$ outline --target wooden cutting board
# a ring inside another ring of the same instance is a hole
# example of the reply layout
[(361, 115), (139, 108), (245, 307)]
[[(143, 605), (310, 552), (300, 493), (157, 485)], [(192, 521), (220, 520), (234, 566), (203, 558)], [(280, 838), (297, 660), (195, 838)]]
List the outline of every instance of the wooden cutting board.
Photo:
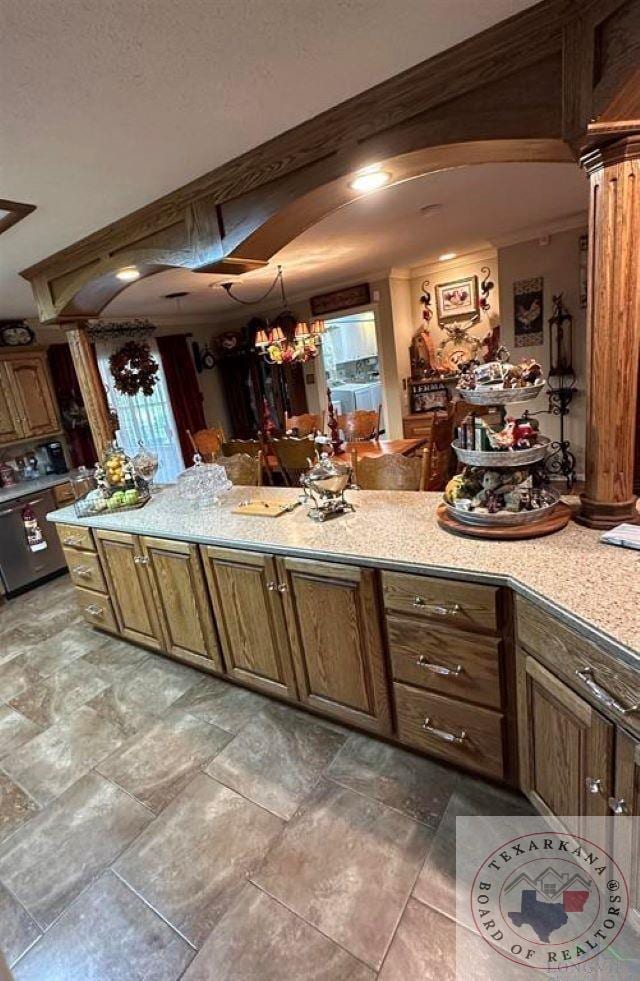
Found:
[(289, 510), (291, 502), (284, 502), (276, 500), (254, 500), (247, 503), (236, 506), (232, 512), (233, 514), (268, 517), (276, 517)]

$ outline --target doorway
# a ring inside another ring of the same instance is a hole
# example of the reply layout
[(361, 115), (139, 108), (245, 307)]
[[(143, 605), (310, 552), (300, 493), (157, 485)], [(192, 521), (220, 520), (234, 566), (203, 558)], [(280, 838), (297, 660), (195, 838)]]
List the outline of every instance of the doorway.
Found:
[(326, 320), (321, 352), (321, 360), (326, 382), (322, 389), (330, 388), (334, 407), (337, 414), (359, 410), (377, 410), (383, 401), (375, 317), (374, 310), (366, 310)]

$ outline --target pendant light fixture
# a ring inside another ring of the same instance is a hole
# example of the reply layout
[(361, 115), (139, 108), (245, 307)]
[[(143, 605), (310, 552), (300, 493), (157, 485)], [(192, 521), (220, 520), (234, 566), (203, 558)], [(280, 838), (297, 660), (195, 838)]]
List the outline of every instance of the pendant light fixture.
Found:
[[(259, 329), (256, 333), (254, 344), (255, 349), (270, 364), (283, 364), (295, 362), (306, 362), (316, 357), (325, 328), (324, 321), (316, 320), (309, 324), (303, 321), (297, 321), (288, 309), (285, 291), (282, 266), (278, 265), (276, 276), (266, 291), (260, 297), (249, 300), (242, 299), (232, 292), (234, 285), (231, 281), (220, 284), (230, 298), (240, 304), (252, 306), (263, 302), (279, 283), (283, 310), (266, 329)], [(289, 318), (293, 323), (293, 327), (285, 329), (280, 323)]]

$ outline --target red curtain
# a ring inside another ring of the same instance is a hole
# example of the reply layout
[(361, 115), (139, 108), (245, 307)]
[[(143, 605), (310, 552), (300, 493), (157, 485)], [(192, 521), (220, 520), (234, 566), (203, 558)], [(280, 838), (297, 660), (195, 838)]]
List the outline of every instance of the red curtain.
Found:
[(92, 467), (97, 457), (89, 425), (84, 412), (84, 406), (76, 373), (68, 343), (59, 343), (48, 346), (47, 356), (54, 389), (61, 415), (73, 467), (83, 466)]
[(162, 362), (185, 465), (190, 465), (193, 455), (193, 449), (187, 434), (187, 429), (193, 433), (207, 427), (203, 409), (203, 397), (199, 388), (194, 364), (189, 350), (186, 335), (169, 335), (156, 338)]

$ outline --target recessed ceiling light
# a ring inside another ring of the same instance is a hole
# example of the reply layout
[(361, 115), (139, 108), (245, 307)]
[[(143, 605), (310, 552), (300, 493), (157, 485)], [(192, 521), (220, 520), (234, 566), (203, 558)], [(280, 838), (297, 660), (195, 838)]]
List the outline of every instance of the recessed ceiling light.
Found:
[(445, 262), (456, 258), (458, 253), (452, 252), (442, 253), (438, 258), (438, 261)]
[(131, 282), (138, 279), (141, 274), (137, 267), (131, 266), (119, 270), (116, 274), (116, 278), (124, 282)]
[(380, 169), (379, 165), (373, 165), (360, 171), (349, 185), (353, 190), (365, 192), (381, 188), (389, 182), (391, 178), (391, 174), (387, 171)]

